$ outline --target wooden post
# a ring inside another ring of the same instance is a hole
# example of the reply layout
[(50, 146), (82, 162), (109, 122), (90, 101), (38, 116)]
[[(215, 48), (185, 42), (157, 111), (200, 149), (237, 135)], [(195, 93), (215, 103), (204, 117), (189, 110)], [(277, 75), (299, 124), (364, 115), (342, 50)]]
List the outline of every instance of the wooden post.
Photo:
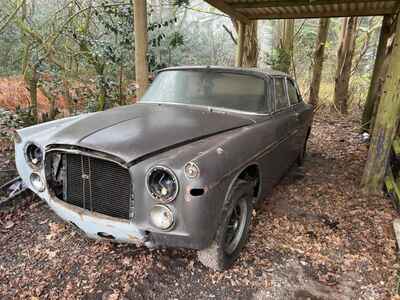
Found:
[(378, 100), (379, 80), (382, 76), (383, 65), (386, 55), (387, 43), (392, 31), (391, 32), (393, 16), (391, 15), (385, 15), (383, 19), (382, 24), (380, 35), (373, 72), (371, 80), (367, 98), (365, 104), (362, 116), (362, 131), (370, 131), (373, 127), (372, 121), (372, 117), (374, 109), (375, 102)]
[(377, 113), (368, 155), (368, 159), (365, 167), (361, 184), (364, 191), (370, 193), (378, 193), (382, 188), (392, 144), (397, 131), (400, 115), (400, 28), (400, 18), (398, 17), (396, 23), (396, 28), (395, 35), (389, 58), (388, 69), (385, 77), (385, 81), (383, 85), (382, 94)]
[(137, 91), (137, 100), (140, 100), (147, 88), (149, 83), (148, 78), (148, 74), (147, 51), (148, 43), (147, 20), (147, 15), (146, 0), (134, 0), (134, 22), (135, 44), (135, 68)]
[(243, 65), (243, 59), (244, 41), (245, 25), (242, 21), (238, 21), (238, 37), (237, 42), (236, 55), (235, 66), (238, 67), (242, 67)]

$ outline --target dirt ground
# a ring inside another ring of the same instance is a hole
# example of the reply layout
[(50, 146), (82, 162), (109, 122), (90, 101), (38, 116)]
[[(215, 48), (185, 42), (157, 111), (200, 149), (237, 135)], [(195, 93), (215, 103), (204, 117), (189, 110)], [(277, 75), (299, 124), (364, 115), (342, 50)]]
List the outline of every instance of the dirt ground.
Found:
[(365, 197), (357, 190), (368, 148), (359, 139), (357, 132), (357, 123), (347, 119), (334, 120), (319, 115), (315, 121), (309, 144), (309, 154), (304, 167), (293, 169), (275, 189), (255, 215), (249, 241), (239, 260), (232, 269), (221, 273), (208, 270), (199, 263), (193, 250), (152, 250), (126, 245), (88, 240), (53, 214), (43, 202), (33, 199), (26, 199), (13, 211), (0, 211), (0, 298), (59, 299), (201, 299), (209, 298), (224, 299), (391, 299), (397, 292), (399, 263), (396, 257), (397, 251), (392, 224), (393, 219), (398, 216), (388, 199), (381, 197)]

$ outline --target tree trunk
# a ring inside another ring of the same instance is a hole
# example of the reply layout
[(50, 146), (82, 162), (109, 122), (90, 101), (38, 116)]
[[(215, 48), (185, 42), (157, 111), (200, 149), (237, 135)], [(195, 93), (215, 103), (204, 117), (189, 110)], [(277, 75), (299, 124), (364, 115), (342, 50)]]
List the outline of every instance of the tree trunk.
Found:
[(311, 82), (310, 87), (310, 91), (309, 102), (314, 108), (318, 105), (319, 101), (319, 95), (322, 73), (324, 58), (325, 46), (328, 34), (329, 26), (329, 18), (322, 18), (319, 22), (319, 30), (315, 48), (313, 62), (313, 70)]
[(285, 19), (280, 22), (279, 31), (280, 35), (279, 40), (279, 45), (277, 51), (277, 62), (275, 66), (276, 69), (283, 72), (288, 73), (290, 72), (290, 68), (293, 60), (293, 50), (294, 28), (294, 19)]
[(289, 58), (289, 64), (287, 72), (288, 73), (290, 68), (290, 64), (292, 60), (293, 54), (294, 30), (295, 20), (293, 19), (287, 19), (283, 21), (283, 30), (282, 43), (282, 47), (286, 52)]
[(257, 32), (258, 34), (257, 25), (258, 25), (257, 21), (251, 21), (250, 23), (246, 24), (244, 35), (243, 61), (243, 67), (256, 67), (257, 65), (259, 51), (258, 50), (258, 39)]
[(32, 65), (30, 70), (26, 70), (24, 75), (24, 79), (28, 87), (29, 92), (30, 96), (30, 112), (32, 116), (34, 123), (38, 123), (39, 119), (38, 112), (37, 93), (38, 87), (39, 75), (37, 71), (38, 66), (36, 64)]
[(377, 88), (376, 93), (374, 97), (374, 101), (373, 99), (374, 105), (370, 122), (369, 130), (372, 134), (375, 123), (376, 117), (382, 95), (384, 82), (385, 82), (385, 76), (387, 73), (389, 60), (386, 56), (386, 59), (384, 60), (382, 68), (380, 72), (380, 75), (377, 81)]
[(143, 96), (149, 84), (148, 77), (147, 49), (148, 45), (147, 18), (147, 11), (146, 0), (134, 0), (134, 22), (135, 44), (135, 67), (137, 91), (136, 95), (138, 100)]
[[(239, 24), (239, 21), (233, 20), (232, 21), (235, 29), (238, 35), (238, 43), (237, 47), (238, 47), (236, 55), (236, 65), (246, 67), (256, 67), (257, 65), (259, 51), (258, 50), (258, 38), (257, 34), (259, 29), (257, 29), (258, 25), (257, 21), (251, 21), (245, 24)], [(243, 36), (241, 41), (241, 29), (243, 32)], [(243, 41), (243, 46), (240, 45)], [(242, 53), (239, 52), (242, 51)]]
[(396, 28), (395, 36), (392, 48), (388, 55), (389, 60), (387, 74), (385, 74), (385, 81), (383, 87), (382, 97), (380, 101), (377, 113), (368, 155), (368, 159), (364, 171), (362, 181), (362, 187), (365, 192), (372, 193), (378, 193), (382, 188), (393, 140), (396, 134), (399, 122), (400, 114), (400, 27), (400, 18), (398, 18)]
[(98, 72), (97, 77), (99, 78), (98, 85), (98, 89), (99, 93), (98, 98), (98, 105), (97, 110), (99, 111), (103, 111), (111, 107), (110, 103), (107, 100), (107, 86), (106, 81), (104, 77), (104, 74), (99, 74)]
[(53, 95), (47, 88), (42, 85), (41, 84), (40, 90), (47, 99), (49, 103), (49, 110), (47, 114), (46, 113), (47, 117), (46, 121), (54, 120), (57, 114), (58, 110), (56, 106), (56, 95)]
[(124, 67), (121, 63), (119, 71), (119, 104), (121, 105), (125, 105), (126, 103), (125, 87), (124, 82)]
[(350, 17), (344, 19), (342, 27), (341, 38), (340, 43), (337, 54), (338, 58), (337, 69), (336, 71), (335, 82), (334, 106), (340, 111), (339, 112), (343, 114), (347, 114), (348, 109), (349, 87), (350, 77), (351, 75), (352, 61), (354, 53), (356, 37), (357, 17)]
[[(245, 26), (247, 25), (242, 22), (238, 21), (237, 26), (234, 26), (236, 30), (238, 36), (237, 41), (235, 62), (235, 66), (238, 67), (242, 67), (243, 65), (243, 56), (244, 42), (244, 38)], [(232, 20), (233, 24), (236, 24), (236, 22)]]
[(373, 125), (372, 121), (375, 109), (379, 96), (379, 91), (382, 86), (382, 76), (384, 75), (384, 71), (382, 67), (386, 56), (387, 45), (389, 37), (392, 33), (393, 16), (387, 15), (383, 18), (380, 36), (376, 56), (373, 72), (367, 97), (364, 108), (362, 116), (362, 131), (372, 131)]
[(63, 95), (66, 102), (67, 107), (69, 115), (72, 115), (74, 111), (73, 100), (70, 93), (70, 88), (68, 80), (65, 78), (62, 79), (63, 91)]

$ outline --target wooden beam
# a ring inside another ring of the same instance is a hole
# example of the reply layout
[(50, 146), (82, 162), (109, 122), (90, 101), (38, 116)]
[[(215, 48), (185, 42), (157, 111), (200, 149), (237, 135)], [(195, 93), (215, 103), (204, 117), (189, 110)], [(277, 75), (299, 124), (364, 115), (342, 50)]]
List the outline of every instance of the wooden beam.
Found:
[(238, 36), (237, 40), (236, 53), (235, 66), (238, 67), (242, 67), (243, 65), (244, 42), (245, 28), (245, 23), (239, 21), (238, 24)]
[(329, 18), (338, 17), (361, 16), (381, 16), (393, 14), (392, 10), (384, 9), (376, 9), (373, 11), (368, 11), (362, 12), (346, 10), (347, 11), (334, 11), (330, 12), (326, 11), (320, 12), (313, 12), (309, 11), (303, 12), (278, 13), (274, 12), (268, 12), (261, 14), (252, 14), (248, 13), (249, 17), (248, 16), (249, 20), (272, 19), (292, 19), (315, 18)]
[(284, 7), (315, 6), (319, 6), (324, 5), (331, 6), (345, 4), (355, 4), (355, 5), (371, 3), (384, 3), (390, 4), (394, 7), (396, 7), (398, 3), (398, 0), (361, 0), (356, 1), (352, 0), (312, 0), (314, 1), (306, 0), (273, 0), (269, 1), (245, 2), (226, 3), (233, 9), (244, 8), (266, 8), (271, 7), (275, 8)]
[(248, 23), (249, 21), (248, 17), (232, 8), (232, 7), (222, 0), (204, 0), (208, 3), (213, 6), (232, 17), (244, 23)]
[(134, 22), (135, 44), (135, 67), (136, 81), (137, 91), (136, 95), (138, 101), (143, 96), (149, 84), (148, 75), (147, 51), (148, 45), (147, 18), (147, 9), (146, 0), (134, 0)]

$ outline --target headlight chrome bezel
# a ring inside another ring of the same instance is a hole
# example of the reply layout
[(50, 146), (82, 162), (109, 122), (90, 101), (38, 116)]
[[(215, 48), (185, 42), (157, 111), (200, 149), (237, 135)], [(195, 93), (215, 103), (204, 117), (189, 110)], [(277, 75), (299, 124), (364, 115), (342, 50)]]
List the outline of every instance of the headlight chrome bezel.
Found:
[[(33, 142), (27, 142), (24, 147), (24, 153), (26, 162), (34, 169), (38, 169), (42, 167), (43, 166), (44, 156), (44, 152), (42, 148), (37, 144)], [(30, 147), (34, 147), (39, 150), (40, 150), (41, 154), (41, 158), (39, 161), (35, 162), (31, 152)]]
[[(157, 165), (152, 167), (147, 171), (146, 178), (146, 187), (148, 192), (154, 200), (155, 200), (162, 203), (170, 203), (174, 201), (176, 199), (179, 192), (180, 185), (177, 177), (175, 173), (169, 168), (165, 166), (161, 165)], [(150, 176), (156, 171), (158, 171), (161, 170), (165, 172), (170, 175), (176, 186), (174, 193), (167, 198), (164, 198), (160, 196), (155, 195), (154, 191), (151, 190), (150, 181)]]
[[(30, 176), (30, 183), (34, 189), (38, 192), (42, 192), (46, 189), (46, 185), (45, 182), (41, 176), (41, 175), (35, 172), (32, 172)], [(41, 186), (39, 187), (34, 184), (34, 183), (34, 177), (35, 177), (40, 180)]]
[[(152, 225), (159, 229), (163, 231), (169, 231), (173, 229), (175, 225), (176, 221), (175, 219), (175, 215), (172, 209), (166, 205), (162, 204), (155, 204), (151, 209), (149, 215)], [(154, 222), (155, 218), (154, 214), (157, 209), (161, 210), (158, 212), (166, 212), (170, 215), (171, 221), (168, 225), (164, 227), (159, 224), (156, 224), (156, 222)]]

